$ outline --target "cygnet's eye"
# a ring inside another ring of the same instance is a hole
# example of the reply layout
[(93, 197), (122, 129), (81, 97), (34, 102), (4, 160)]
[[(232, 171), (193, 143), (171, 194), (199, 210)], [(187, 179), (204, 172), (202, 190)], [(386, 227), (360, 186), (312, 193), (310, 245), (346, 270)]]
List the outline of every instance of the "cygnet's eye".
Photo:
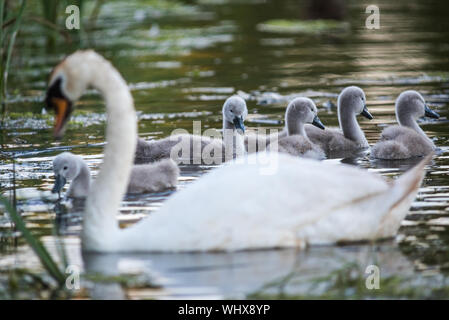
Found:
[(233, 109), (230, 109), (230, 112), (233, 113)]
[(64, 165), (63, 170), (67, 170), (68, 168), (69, 167), (65, 166)]

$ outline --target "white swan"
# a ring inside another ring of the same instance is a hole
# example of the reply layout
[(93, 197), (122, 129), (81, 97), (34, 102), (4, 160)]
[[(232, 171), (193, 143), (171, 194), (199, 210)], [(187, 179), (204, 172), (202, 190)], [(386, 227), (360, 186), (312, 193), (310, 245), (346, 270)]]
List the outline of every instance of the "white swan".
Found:
[[(175, 187), (179, 176), (180, 169), (172, 159), (166, 159), (150, 164), (134, 165), (132, 169), (127, 190), (127, 193), (133, 194), (133, 193), (156, 192)], [(59, 193), (65, 185), (67, 181), (71, 181), (70, 187), (66, 193), (67, 197), (76, 198), (85, 198), (89, 194), (91, 179), (90, 170), (82, 157), (68, 152), (63, 152), (53, 159), (53, 168), (55, 175), (55, 183), (52, 192)]]
[(387, 160), (396, 160), (405, 159), (427, 155), (435, 150), (435, 145), (427, 136), (417, 123), (416, 119), (425, 116), (438, 119), (439, 115), (427, 106), (424, 99), (421, 94), (413, 90), (409, 90), (401, 93), (397, 99), (395, 107), (396, 117), (399, 125), (391, 126), (384, 129), (378, 142), (372, 147), (372, 157)]
[(317, 116), (317, 109), (314, 103), (310, 98), (300, 97), (291, 101), (287, 107), (285, 115), (285, 120), (286, 130), (288, 135), (283, 137), (278, 138), (276, 146), (272, 139), (266, 149), (274, 152), (277, 147), (277, 151), (296, 156), (321, 160), (326, 158), (322, 149), (310, 141), (305, 131), (305, 124), (310, 123), (322, 130), (326, 129)]
[(242, 135), (245, 131), (244, 122), (248, 112), (245, 100), (240, 97), (235, 95), (228, 98), (225, 102), (222, 109), (223, 121), (223, 139), (211, 138), (203, 136), (187, 134), (179, 134), (155, 141), (148, 141), (138, 138), (136, 152), (135, 163), (147, 163), (166, 158), (171, 158), (177, 162), (188, 164), (199, 164), (203, 163), (210, 164), (219, 164), (245, 154), (244, 144)]
[(428, 158), (393, 182), (388, 183), (381, 177), (348, 165), (337, 165), (298, 158), (279, 153), (262, 153), (238, 158), (211, 172), (170, 198), (159, 211), (128, 228), (120, 230), (116, 217), (122, 197), (125, 193), (135, 151), (136, 119), (131, 96), (125, 82), (111, 64), (93, 51), (81, 51), (73, 54), (57, 66), (51, 77), (46, 100), (49, 107), (56, 111), (55, 136), (60, 137), (71, 111), (72, 101), (76, 101), (89, 84), (96, 87), (106, 98), (108, 117), (104, 162), (86, 202), (81, 238), (83, 251), (99, 252), (164, 251), (174, 252), (187, 251), (237, 250), (282, 247), (301, 247), (307, 244), (314, 244), (388, 237), (395, 234), (417, 192), (424, 175), (423, 169)]
[(315, 144), (321, 147), (327, 155), (331, 157), (342, 152), (353, 152), (360, 149), (368, 148), (369, 146), (364, 134), (359, 125), (356, 117), (360, 114), (369, 119), (373, 119), (366, 106), (366, 98), (362, 89), (355, 86), (345, 87), (340, 94), (338, 98), (338, 118), (341, 130), (329, 128), (322, 130), (310, 125), (306, 125), (306, 132), (310, 140)]

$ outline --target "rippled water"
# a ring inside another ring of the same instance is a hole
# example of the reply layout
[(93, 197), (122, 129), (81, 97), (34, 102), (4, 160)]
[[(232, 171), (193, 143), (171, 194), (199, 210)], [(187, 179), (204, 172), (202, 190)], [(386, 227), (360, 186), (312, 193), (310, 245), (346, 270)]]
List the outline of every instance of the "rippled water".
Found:
[[(83, 36), (81, 46), (94, 48), (112, 61), (130, 85), (139, 117), (139, 134), (149, 140), (167, 136), (175, 127), (192, 131), (192, 120), (201, 120), (203, 129), (221, 127), (220, 111), (224, 100), (231, 94), (238, 93), (247, 100), (249, 111), (247, 128), (282, 128), (285, 108), (289, 100), (296, 96), (308, 96), (316, 101), (322, 122), (327, 126), (337, 126), (336, 101), (338, 94), (345, 86), (354, 84), (363, 88), (374, 120), (358, 119), (370, 143), (375, 143), (382, 129), (395, 121), (394, 101), (401, 91), (411, 88), (420, 91), (431, 107), (441, 115), (440, 120), (423, 120), (420, 125), (441, 150), (430, 165), (425, 181), (396, 239), (375, 246), (364, 244), (341, 247), (320, 247), (301, 252), (289, 250), (226, 254), (134, 255), (81, 256), (79, 248), (80, 215), (64, 205), (58, 205), (49, 191), (53, 182), (51, 163), (54, 156), (65, 150), (83, 155), (95, 175), (102, 160), (105, 119), (103, 102), (94, 90), (83, 98), (63, 140), (55, 143), (51, 135), (51, 117), (42, 113), (44, 91), (49, 71), (63, 57), (77, 48), (77, 43), (67, 44), (59, 39), (55, 50), (47, 52), (42, 31), (34, 26), (25, 26), (18, 43), (10, 80), (9, 114), (1, 129), (2, 156), (16, 157), (16, 183), (18, 203), (30, 229), (51, 249), (55, 248), (54, 221), (64, 236), (70, 263), (80, 265), (84, 270), (108, 273), (143, 271), (163, 288), (123, 290), (119, 285), (104, 285), (91, 292), (92, 297), (175, 297), (192, 298), (243, 297), (256, 291), (268, 283), (292, 273), (299, 275), (306, 285), (314, 276), (325, 275), (349, 262), (356, 262), (362, 266), (376, 262), (384, 275), (410, 276), (431, 286), (444, 280), (449, 269), (449, 122), (449, 6), (445, 0), (424, 2), (404, 1), (377, 1), (381, 11), (381, 30), (368, 30), (364, 27), (368, 2), (348, 1), (343, 10), (350, 27), (346, 32), (302, 34), (259, 32), (256, 25), (271, 19), (292, 19), (316, 17), (316, 11), (310, 10), (308, 1), (200, 1), (193, 4), (180, 3), (169, 9), (155, 9), (140, 2), (113, 1), (103, 5), (97, 24)], [(0, 268), (25, 267), (39, 271), (39, 264), (22, 239), (11, 232), (8, 218), (0, 214)], [(132, 223), (156, 210), (173, 191), (125, 198), (119, 218), (122, 225)], [(412, 166), (416, 161), (389, 162), (375, 161), (363, 154), (355, 158), (327, 160), (354, 164), (392, 178)], [(9, 196), (13, 187), (12, 161), (0, 159), (0, 191)], [(182, 167), (179, 190), (212, 168), (205, 167)], [(292, 284), (287, 287), (288, 294), (302, 294), (310, 289), (302, 284)]]

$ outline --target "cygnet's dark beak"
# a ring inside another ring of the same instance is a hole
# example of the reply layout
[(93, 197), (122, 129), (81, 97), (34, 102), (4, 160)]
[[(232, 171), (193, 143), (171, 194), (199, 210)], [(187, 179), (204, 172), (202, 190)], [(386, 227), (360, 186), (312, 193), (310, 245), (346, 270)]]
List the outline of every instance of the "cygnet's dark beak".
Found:
[(425, 106), (425, 116), (428, 117), (438, 119), (440, 117), (439, 114), (431, 109), (426, 105)]
[(245, 132), (245, 128), (243, 118), (241, 115), (240, 117), (236, 116), (237, 117), (234, 117), (233, 123), (236, 129), (241, 129), (243, 133)]
[(365, 104), (364, 107), (361, 113), (361, 115), (365, 117), (370, 120), (374, 119), (373, 118), (373, 117), (368, 110), (367, 106)]
[(312, 124), (317, 127), (324, 130), (325, 128), (325, 127), (322, 123), (318, 116), (316, 115), (313, 120)]
[(67, 181), (66, 181), (65, 177), (64, 177), (60, 175), (56, 175), (55, 177), (55, 181), (54, 186), (52, 190), (52, 193), (60, 193)]

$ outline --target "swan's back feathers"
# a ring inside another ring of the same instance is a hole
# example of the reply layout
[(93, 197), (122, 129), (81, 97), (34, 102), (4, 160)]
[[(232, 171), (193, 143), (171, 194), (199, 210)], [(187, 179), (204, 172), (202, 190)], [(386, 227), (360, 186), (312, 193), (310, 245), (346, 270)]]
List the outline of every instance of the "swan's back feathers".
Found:
[(380, 141), (387, 140), (393, 140), (396, 138), (400, 135), (407, 134), (412, 134), (416, 132), (411, 129), (403, 126), (396, 125), (392, 125), (392, 126), (387, 127), (383, 130), (379, 139)]
[(244, 138), (245, 150), (249, 153), (260, 152), (266, 150), (268, 145), (273, 141), (287, 136), (287, 130), (284, 128), (282, 131), (266, 135), (255, 133), (248, 133)]
[(401, 143), (397, 141), (393, 140), (383, 140), (385, 141), (380, 141), (373, 146), (371, 152), (374, 157), (378, 159), (391, 160), (396, 160), (407, 159), (411, 157), (409, 150)]
[(375, 158), (389, 160), (396, 160), (407, 159), (413, 157), (425, 156), (426, 155), (432, 153), (435, 147), (432, 141), (426, 137), (423, 136), (412, 129), (406, 127), (394, 125), (396, 126), (391, 126), (384, 129), (378, 142), (373, 146), (372, 153)]
[[(347, 240), (362, 240), (395, 235), (400, 222), (390, 227), (387, 231), (378, 229), (382, 221), (388, 221), (393, 207), (397, 215), (403, 217), (408, 210), (407, 205), (398, 205), (409, 190), (403, 188), (395, 189), (396, 183), (388, 183), (381, 177), (348, 165), (337, 165), (298, 158), (278, 153), (269, 153), (267, 159), (277, 166), (273, 174), (263, 174), (263, 165), (252, 164), (265, 155), (257, 154), (248, 156), (245, 163), (232, 163), (214, 170), (170, 198), (159, 211), (124, 232), (123, 250), (148, 251), (192, 251), (233, 250), (303, 246), (307, 244), (329, 243)], [(412, 177), (417, 176), (414, 181), (421, 181), (420, 167), (408, 175)], [(145, 241), (141, 238), (145, 235)]]
[[(177, 162), (201, 163), (205, 158), (216, 164), (220, 164), (223, 160), (224, 152), (224, 145), (221, 139), (215, 139), (204, 136), (185, 134), (180, 134), (167, 137), (163, 139), (152, 141), (146, 141), (138, 137), (138, 139), (134, 163), (139, 164), (148, 163), (164, 159), (171, 158)], [(184, 152), (188, 152), (188, 157), (182, 154), (181, 150)], [(172, 152), (175, 147), (178, 152)], [(198, 150), (196, 146), (199, 146)]]
[[(303, 157), (307, 158), (320, 160), (325, 159), (325, 155), (323, 151), (317, 146), (310, 142), (310, 140), (300, 135), (292, 135), (278, 139), (278, 151), (280, 152), (289, 154), (294, 156)], [(270, 144), (266, 149), (273, 151)]]
[(180, 171), (176, 163), (170, 159), (165, 159), (154, 163), (146, 164), (134, 165), (130, 176), (130, 180), (127, 193), (132, 193), (155, 192), (169, 188), (173, 188), (176, 186)]
[(312, 125), (306, 125), (305, 127), (307, 135), (311, 142), (319, 146), (328, 156), (335, 152), (350, 151), (354, 151), (361, 148), (354, 142), (344, 136), (340, 129), (328, 128), (322, 130)]

